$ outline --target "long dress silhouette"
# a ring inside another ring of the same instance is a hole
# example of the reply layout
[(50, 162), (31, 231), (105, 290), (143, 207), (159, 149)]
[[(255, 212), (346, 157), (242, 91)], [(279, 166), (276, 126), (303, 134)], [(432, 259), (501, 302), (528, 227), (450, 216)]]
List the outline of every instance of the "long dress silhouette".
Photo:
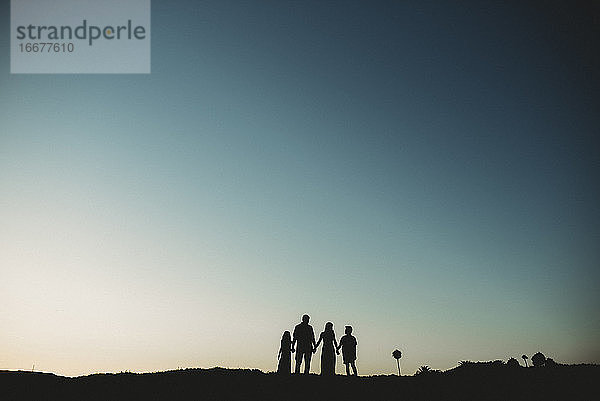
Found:
[(321, 375), (327, 376), (331, 375), (335, 375), (336, 353), (338, 346), (333, 329), (333, 324), (329, 321), (325, 326), (325, 330), (321, 333), (318, 341), (316, 347), (323, 341), (323, 345), (321, 353)]
[(289, 331), (285, 331), (283, 334), (278, 355), (279, 360), (278, 365), (277, 372), (283, 374), (291, 374), (291, 360), (292, 344), (291, 335)]

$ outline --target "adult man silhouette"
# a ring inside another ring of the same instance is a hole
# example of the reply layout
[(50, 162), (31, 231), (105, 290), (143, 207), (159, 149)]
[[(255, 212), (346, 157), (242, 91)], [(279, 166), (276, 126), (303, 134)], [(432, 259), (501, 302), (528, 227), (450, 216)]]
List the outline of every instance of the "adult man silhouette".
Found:
[(306, 314), (302, 316), (302, 322), (295, 326), (293, 334), (292, 351), (297, 342), (296, 354), (295, 358), (296, 360), (295, 373), (300, 373), (300, 368), (303, 357), (305, 364), (304, 373), (308, 374), (310, 370), (310, 364), (312, 355), (316, 348), (315, 337), (313, 328), (308, 324), (310, 317)]

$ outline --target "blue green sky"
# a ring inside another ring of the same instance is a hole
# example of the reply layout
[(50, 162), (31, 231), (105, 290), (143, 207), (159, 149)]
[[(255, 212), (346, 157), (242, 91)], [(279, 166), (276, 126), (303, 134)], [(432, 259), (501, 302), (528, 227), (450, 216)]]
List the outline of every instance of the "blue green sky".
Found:
[(402, 349), (404, 373), (412, 374), (421, 364), (444, 370), (463, 360), (504, 359), (540, 351), (560, 362), (600, 362), (600, 263), (598, 55), (598, 8), (557, 3), (506, 5), (501, 2), (231, 1), (156, 1), (152, 2), (152, 73), (148, 75), (11, 75), (9, 65), (9, 1), (1, 2), (0, 112), (0, 369), (37, 369), (71, 376), (103, 371), (149, 371), (188, 367), (248, 367), (274, 371), (280, 336), (308, 313), (317, 333), (331, 320), (339, 337), (350, 323), (358, 340), (358, 366), (360, 374), (389, 374), (397, 369), (390, 351)]

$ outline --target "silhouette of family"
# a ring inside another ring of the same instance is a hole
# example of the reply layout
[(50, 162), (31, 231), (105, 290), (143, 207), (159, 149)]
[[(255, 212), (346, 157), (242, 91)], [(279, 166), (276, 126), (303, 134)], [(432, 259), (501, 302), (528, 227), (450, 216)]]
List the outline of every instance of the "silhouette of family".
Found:
[(306, 314), (302, 316), (302, 321), (294, 327), (293, 336), (289, 331), (285, 331), (282, 336), (278, 357), (278, 367), (277, 372), (283, 374), (291, 374), (291, 354), (295, 352), (295, 373), (300, 373), (302, 363), (304, 360), (304, 374), (309, 374), (312, 354), (316, 352), (318, 347), (322, 342), (321, 357), (321, 375), (326, 376), (331, 376), (335, 375), (336, 354), (338, 356), (341, 348), (347, 375), (351, 375), (350, 370), (352, 368), (352, 375), (357, 376), (356, 359), (356, 354), (357, 340), (352, 334), (352, 326), (345, 326), (345, 335), (342, 336), (338, 344), (333, 328), (333, 323), (327, 322), (323, 331), (316, 342), (313, 328), (309, 323), (310, 317)]

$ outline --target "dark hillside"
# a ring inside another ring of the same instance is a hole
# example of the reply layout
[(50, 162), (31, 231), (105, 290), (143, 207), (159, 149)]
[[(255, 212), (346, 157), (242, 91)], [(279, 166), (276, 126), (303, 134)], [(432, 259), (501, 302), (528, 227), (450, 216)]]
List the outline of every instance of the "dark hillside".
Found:
[(272, 373), (264, 373), (258, 370), (210, 369), (195, 369), (139, 374), (131, 373), (109, 374), (97, 374), (73, 378), (69, 378), (47, 373), (0, 371), (0, 384), (3, 390), (3, 400), (175, 400), (179, 399), (220, 400), (406, 400), (511, 400), (516, 399), (539, 400), (588, 400), (597, 389), (600, 367), (596, 365), (558, 366), (554, 368), (509, 368), (488, 364), (463, 366), (444, 372), (434, 372), (417, 376), (394, 376), (350, 377), (340, 376), (325, 378), (315, 375), (282, 377)]

